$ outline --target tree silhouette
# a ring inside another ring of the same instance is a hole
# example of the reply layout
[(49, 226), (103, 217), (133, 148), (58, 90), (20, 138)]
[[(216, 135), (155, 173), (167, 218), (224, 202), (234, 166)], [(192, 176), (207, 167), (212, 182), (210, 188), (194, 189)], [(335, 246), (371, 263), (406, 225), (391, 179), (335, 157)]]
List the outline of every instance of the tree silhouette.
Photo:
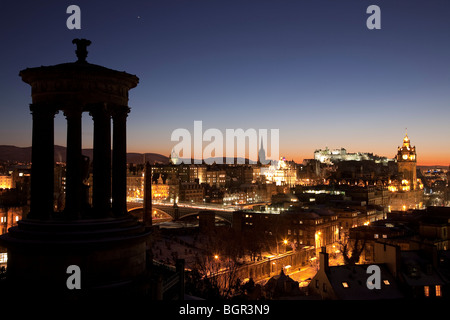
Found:
[(346, 236), (342, 241), (338, 242), (341, 251), (343, 256), (345, 266), (346, 265), (354, 265), (358, 262), (366, 244), (366, 240), (364, 239), (356, 238), (351, 245), (351, 242), (348, 236)]

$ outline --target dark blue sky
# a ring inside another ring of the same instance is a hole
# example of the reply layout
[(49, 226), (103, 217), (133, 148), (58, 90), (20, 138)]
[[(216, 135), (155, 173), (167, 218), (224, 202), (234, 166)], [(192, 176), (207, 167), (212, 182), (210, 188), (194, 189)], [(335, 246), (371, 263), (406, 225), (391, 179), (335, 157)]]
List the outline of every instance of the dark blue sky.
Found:
[[(12, 1), (2, 4), (0, 23), (0, 39), (2, 46), (0, 65), (0, 144), (31, 146), (31, 116), (27, 105), (31, 102), (29, 86), (22, 82), (17, 73), (24, 68), (75, 61), (73, 38), (86, 38), (92, 40), (87, 61), (134, 74), (140, 78), (140, 84), (130, 92), (131, 111), (128, 122), (128, 151), (168, 153), (175, 143), (170, 141), (171, 132), (178, 127), (193, 130), (193, 120), (203, 120), (203, 128), (280, 129), (280, 154), (298, 161), (311, 157), (316, 148), (346, 148), (350, 152), (372, 152), (390, 157), (394, 155), (407, 127), (413, 145), (417, 146), (419, 163), (450, 164), (450, 0), (397, 0), (393, 1), (337, 0), (184, 0), (130, 1)], [(366, 25), (366, 9), (371, 3), (381, 7), (381, 30), (367, 30)], [(68, 30), (66, 9), (71, 3), (81, 7), (81, 30)], [(56, 115), (56, 144), (65, 145), (65, 123), (63, 115)], [(84, 120), (83, 146), (92, 147), (92, 122), (87, 113)]]

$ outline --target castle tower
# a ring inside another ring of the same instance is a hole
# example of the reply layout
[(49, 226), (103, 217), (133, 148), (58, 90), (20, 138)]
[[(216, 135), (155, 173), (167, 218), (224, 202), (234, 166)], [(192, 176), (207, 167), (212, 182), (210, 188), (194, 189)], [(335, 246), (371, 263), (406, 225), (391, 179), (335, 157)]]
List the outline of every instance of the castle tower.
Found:
[(415, 146), (411, 146), (410, 140), (406, 132), (405, 138), (404, 136), (402, 147), (398, 147), (398, 152), (396, 157), (399, 175), (402, 176), (402, 180), (407, 180), (408, 185), (410, 186), (411, 190), (417, 190), (417, 179), (416, 166), (417, 162), (416, 151)]

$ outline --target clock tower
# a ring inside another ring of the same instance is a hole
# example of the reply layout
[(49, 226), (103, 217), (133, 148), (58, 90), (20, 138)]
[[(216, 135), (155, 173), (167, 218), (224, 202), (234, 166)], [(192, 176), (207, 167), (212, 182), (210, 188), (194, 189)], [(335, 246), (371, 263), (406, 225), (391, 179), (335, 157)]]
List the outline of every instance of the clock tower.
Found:
[(406, 184), (410, 186), (410, 190), (417, 190), (417, 183), (416, 162), (417, 164), (416, 151), (415, 146), (411, 146), (410, 140), (406, 132), (405, 138), (404, 136), (402, 147), (398, 147), (398, 152), (396, 157), (399, 175), (402, 177), (402, 184)]

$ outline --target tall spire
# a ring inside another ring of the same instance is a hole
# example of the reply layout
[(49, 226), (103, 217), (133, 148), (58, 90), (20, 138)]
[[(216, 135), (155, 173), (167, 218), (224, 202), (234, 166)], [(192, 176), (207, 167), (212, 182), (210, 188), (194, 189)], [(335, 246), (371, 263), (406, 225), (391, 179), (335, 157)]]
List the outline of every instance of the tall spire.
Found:
[(403, 140), (403, 147), (407, 147), (406, 148), (410, 147), (410, 140), (408, 136), (407, 129), (408, 128), (404, 128), (406, 129), (405, 136)]
[(267, 164), (265, 151), (263, 147), (263, 139), (261, 136), (260, 150), (259, 148), (258, 157), (258, 163), (261, 164)]

